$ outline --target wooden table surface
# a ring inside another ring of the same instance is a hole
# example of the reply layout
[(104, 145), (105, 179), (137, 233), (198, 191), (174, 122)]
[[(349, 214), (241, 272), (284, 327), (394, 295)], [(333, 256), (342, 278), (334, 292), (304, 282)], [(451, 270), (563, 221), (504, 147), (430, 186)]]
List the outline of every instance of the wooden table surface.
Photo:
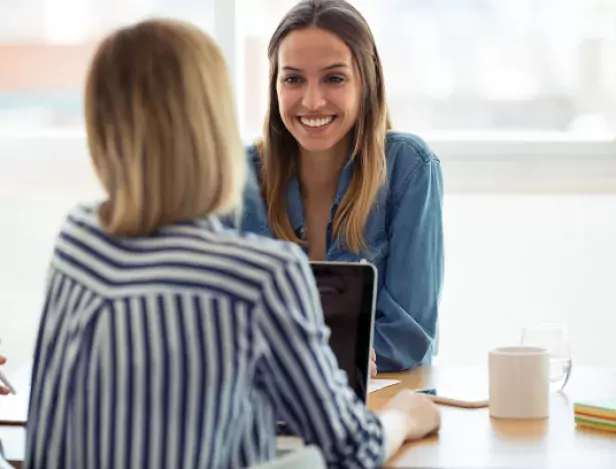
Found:
[[(616, 434), (578, 428), (574, 424), (573, 403), (579, 399), (616, 397), (616, 370), (603, 368), (574, 368), (571, 379), (563, 393), (553, 392), (551, 396), (549, 419), (529, 421), (508, 421), (491, 419), (488, 409), (465, 409), (443, 406), (439, 406), (442, 412), (442, 427), (439, 435), (406, 445), (387, 463), (386, 467), (399, 468), (440, 468), (455, 469), (460, 468), (539, 469), (543, 468), (574, 469), (601, 469), (616, 468)], [(463, 389), (470, 392), (488, 392), (487, 370), (476, 368), (450, 368), (426, 367), (409, 372), (378, 375), (384, 379), (400, 379), (401, 383), (369, 394), (368, 407), (375, 411), (402, 387), (417, 389), (433, 387), (451, 389)]]
[[(603, 368), (574, 368), (571, 379), (564, 393), (551, 393), (551, 414), (549, 419), (533, 421), (504, 421), (490, 419), (488, 409), (463, 409), (439, 406), (442, 412), (442, 427), (439, 435), (406, 445), (385, 466), (393, 468), (451, 469), (466, 468), (483, 469), (488, 468), (509, 469), (540, 468), (569, 469), (603, 469), (616, 468), (616, 434), (575, 428), (572, 406), (576, 399), (616, 397), (616, 370)], [(399, 384), (369, 394), (368, 407), (375, 411), (402, 387), (414, 389), (431, 387), (482, 392), (487, 392), (487, 372), (481, 368), (437, 367), (426, 367), (403, 373), (380, 374), (378, 378), (402, 380)], [(0, 426), (0, 436), (7, 458), (18, 468), (23, 457), (25, 433), (23, 428)], [(22, 415), (26, 397), (22, 393), (19, 400), (3, 399), (1, 413), (11, 417)]]

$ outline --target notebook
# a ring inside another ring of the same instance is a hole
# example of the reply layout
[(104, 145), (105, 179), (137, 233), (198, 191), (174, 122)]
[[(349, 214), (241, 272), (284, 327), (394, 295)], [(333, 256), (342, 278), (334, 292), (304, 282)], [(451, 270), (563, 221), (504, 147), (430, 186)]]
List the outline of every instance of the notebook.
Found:
[(599, 430), (612, 432), (616, 432), (616, 398), (612, 399), (593, 400), (574, 402), (574, 415), (575, 421), (578, 426)]

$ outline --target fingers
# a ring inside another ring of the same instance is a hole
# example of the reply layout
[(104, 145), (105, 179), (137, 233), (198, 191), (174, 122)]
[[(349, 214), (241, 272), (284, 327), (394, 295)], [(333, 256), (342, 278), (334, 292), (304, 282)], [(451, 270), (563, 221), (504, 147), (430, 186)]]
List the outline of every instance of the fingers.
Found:
[(375, 362), (371, 360), (370, 365), (370, 376), (371, 378), (375, 378), (377, 375), (377, 367)]
[(374, 348), (370, 348), (370, 377), (374, 379), (377, 375), (376, 354)]
[(6, 363), (6, 358), (4, 356), (0, 355), (0, 365)]

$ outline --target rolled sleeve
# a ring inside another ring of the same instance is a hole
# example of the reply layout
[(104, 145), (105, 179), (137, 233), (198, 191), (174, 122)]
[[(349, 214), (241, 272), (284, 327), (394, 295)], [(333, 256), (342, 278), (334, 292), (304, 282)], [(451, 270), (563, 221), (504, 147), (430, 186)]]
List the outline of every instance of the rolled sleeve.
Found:
[(416, 365), (428, 363), (432, 355), (437, 327), (439, 302), (444, 270), (442, 210), (442, 175), (439, 160), (432, 155), (416, 165), (406, 179), (402, 190), (394, 196), (393, 214), (389, 230), (389, 253), (386, 265), (385, 279), (378, 296), (375, 347), (377, 351), (377, 366), (380, 371), (394, 371), (411, 368)]

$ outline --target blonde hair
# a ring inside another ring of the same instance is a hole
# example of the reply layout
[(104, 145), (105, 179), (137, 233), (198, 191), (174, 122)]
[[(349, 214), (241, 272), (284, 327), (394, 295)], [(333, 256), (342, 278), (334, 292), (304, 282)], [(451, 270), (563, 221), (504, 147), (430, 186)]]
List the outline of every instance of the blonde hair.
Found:
[(364, 228), (377, 194), (386, 181), (385, 141), (387, 132), (391, 127), (385, 95), (385, 88), (381, 63), (371, 31), (365, 19), (351, 4), (343, 0), (304, 0), (295, 5), (280, 22), (269, 43), (268, 54), (270, 63), (269, 82), (269, 105), (265, 122), (263, 139), (258, 145), (262, 161), (262, 188), (268, 211), (268, 218), (272, 231), (277, 238), (298, 243), (302, 243), (292, 229), (288, 215), (285, 196), (288, 183), (296, 173), (296, 160), (298, 152), (298, 144), (284, 125), (280, 113), (276, 87), (278, 71), (278, 51), (282, 42), (292, 31), (312, 27), (324, 29), (338, 36), (350, 49), (361, 80), (361, 100), (357, 122), (352, 130), (351, 158), (354, 162), (354, 170), (350, 185), (333, 219), (333, 235), (335, 239), (343, 238), (350, 249), (358, 254), (365, 246)]
[(178, 21), (162, 20), (148, 20), (113, 33), (102, 42), (94, 56), (88, 75), (85, 92), (85, 115), (89, 150), (97, 174), (108, 194), (108, 200), (102, 205), (99, 215), (104, 228), (111, 234), (130, 236), (147, 235), (162, 226), (231, 210), (240, 200), (246, 169), (244, 150), (239, 134), (227, 69), (223, 56), (213, 40), (195, 27)]

